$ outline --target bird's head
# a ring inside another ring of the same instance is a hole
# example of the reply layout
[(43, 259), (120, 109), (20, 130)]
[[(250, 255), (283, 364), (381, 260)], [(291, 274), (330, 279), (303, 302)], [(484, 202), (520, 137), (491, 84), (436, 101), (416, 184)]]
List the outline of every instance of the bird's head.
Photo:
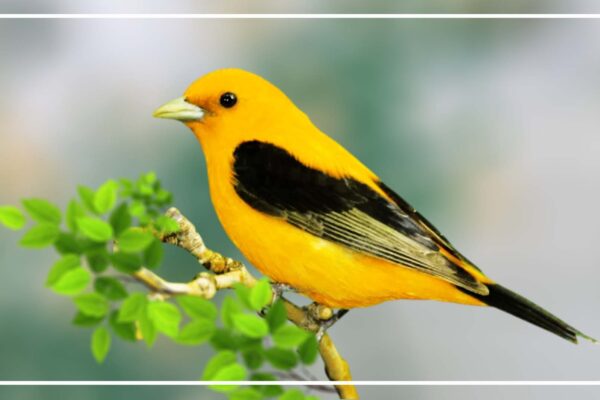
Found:
[[(293, 120), (295, 114), (305, 116), (302, 112), (296, 108), (283, 92), (269, 82), (257, 75), (240, 69), (224, 69), (211, 72), (192, 83), (182, 96), (163, 105), (154, 112), (154, 117), (178, 120), (186, 124), (203, 144), (208, 141), (223, 143), (228, 137), (235, 136), (238, 140), (240, 135), (254, 135), (259, 134), (268, 135), (268, 127), (273, 125), (286, 114)], [(255, 127), (261, 125), (261, 133)]]

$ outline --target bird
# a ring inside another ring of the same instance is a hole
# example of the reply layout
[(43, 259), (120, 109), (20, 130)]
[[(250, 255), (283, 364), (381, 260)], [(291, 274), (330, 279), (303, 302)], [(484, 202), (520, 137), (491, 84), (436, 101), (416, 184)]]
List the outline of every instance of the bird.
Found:
[(163, 105), (154, 112), (155, 117), (181, 121), (190, 129), (201, 144), (205, 157), (211, 201), (225, 232), (246, 258), (263, 274), (278, 284), (288, 286), (318, 303), (343, 312), (354, 308), (371, 306), (390, 300), (433, 300), (476, 306), (491, 306), (520, 318), (574, 343), (580, 338), (596, 341), (524, 297), (495, 282), (458, 251), (439, 230), (344, 147), (323, 132), (276, 86), (256, 74), (237, 68), (214, 70), (193, 82), (182, 96)]

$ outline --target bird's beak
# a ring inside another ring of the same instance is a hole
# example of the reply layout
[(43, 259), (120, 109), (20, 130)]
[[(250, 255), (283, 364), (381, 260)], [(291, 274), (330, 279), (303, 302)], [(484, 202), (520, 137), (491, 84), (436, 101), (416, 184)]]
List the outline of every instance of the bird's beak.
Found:
[(161, 107), (154, 111), (153, 116), (159, 118), (172, 119), (185, 122), (202, 120), (205, 114), (205, 110), (197, 106), (186, 101), (185, 97), (180, 97), (169, 102), (161, 106)]

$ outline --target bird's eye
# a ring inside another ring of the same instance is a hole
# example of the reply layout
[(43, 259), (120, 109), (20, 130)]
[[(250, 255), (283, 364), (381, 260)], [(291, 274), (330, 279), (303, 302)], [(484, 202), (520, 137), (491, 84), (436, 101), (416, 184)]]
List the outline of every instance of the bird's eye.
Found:
[(230, 92), (225, 92), (227, 93), (222, 94), (220, 98), (220, 103), (223, 107), (227, 108), (230, 108), (234, 106), (237, 102), (237, 98), (235, 94)]

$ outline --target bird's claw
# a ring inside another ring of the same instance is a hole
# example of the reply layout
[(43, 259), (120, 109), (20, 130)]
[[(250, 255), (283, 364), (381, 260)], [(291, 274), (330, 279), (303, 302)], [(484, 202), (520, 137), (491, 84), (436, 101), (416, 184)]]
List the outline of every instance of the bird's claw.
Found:
[(283, 298), (283, 292), (295, 291), (296, 290), (289, 285), (281, 283), (272, 282), (271, 287), (273, 291), (273, 297), (270, 305), (268, 305), (258, 312), (263, 316), (267, 314), (268, 310), (271, 306), (273, 304), (279, 299)]
[(274, 295), (273, 298), (273, 303), (277, 300), (283, 297), (283, 294), (286, 292), (295, 291), (295, 289), (289, 285), (288, 284), (280, 283), (272, 283), (271, 286), (273, 290)]
[(349, 309), (340, 309), (330, 318), (326, 320), (320, 320), (316, 323), (319, 325), (319, 329), (317, 330), (316, 335), (317, 342), (320, 342), (327, 330), (330, 328), (346, 314), (348, 313)]

